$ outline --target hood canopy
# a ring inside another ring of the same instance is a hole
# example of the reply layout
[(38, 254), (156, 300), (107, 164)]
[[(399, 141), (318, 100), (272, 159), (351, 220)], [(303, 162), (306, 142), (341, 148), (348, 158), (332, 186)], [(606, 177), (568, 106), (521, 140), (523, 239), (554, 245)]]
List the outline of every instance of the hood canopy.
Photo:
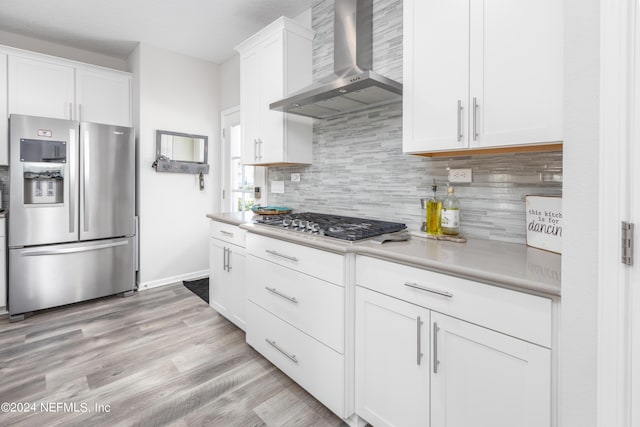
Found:
[(402, 84), (378, 74), (372, 71), (372, 23), (373, 7), (372, 0), (335, 0), (334, 9), (334, 75), (293, 94), (282, 100), (270, 104), (270, 109), (310, 117), (322, 119), (402, 101)]

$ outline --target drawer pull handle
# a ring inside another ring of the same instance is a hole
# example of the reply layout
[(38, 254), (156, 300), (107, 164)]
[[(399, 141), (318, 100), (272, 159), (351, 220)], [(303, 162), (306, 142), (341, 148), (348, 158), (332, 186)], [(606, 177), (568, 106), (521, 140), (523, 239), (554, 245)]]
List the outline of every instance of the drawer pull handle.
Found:
[(298, 258), (291, 256), (285, 255), (273, 250), (265, 250), (266, 252), (275, 256), (281, 257), (292, 261), (297, 262), (298, 260)]
[(265, 289), (276, 295), (277, 295), (283, 298), (296, 304), (298, 304), (299, 301), (294, 297), (291, 297), (284, 294), (280, 292), (275, 288), (272, 288), (265, 286)]
[(270, 340), (267, 338), (265, 338), (265, 341), (278, 351), (297, 364), (299, 362), (295, 355), (293, 355), (289, 353), (284, 350), (274, 341)]
[(454, 295), (448, 292), (435, 289), (416, 284), (417, 283), (405, 282), (405, 286), (432, 293), (436, 294), (450, 298)]
[(220, 233), (227, 236), (232, 237), (234, 236), (234, 233), (222, 230), (219, 230)]

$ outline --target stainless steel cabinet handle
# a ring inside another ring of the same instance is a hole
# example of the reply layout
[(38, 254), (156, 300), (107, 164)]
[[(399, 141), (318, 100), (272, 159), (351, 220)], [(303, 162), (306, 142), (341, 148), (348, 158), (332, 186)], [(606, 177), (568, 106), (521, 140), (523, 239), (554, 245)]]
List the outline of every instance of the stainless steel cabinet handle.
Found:
[(423, 322), (422, 321), (420, 316), (418, 316), (417, 319), (417, 366), (421, 365), (421, 361), (423, 354), (421, 350), (422, 345), (421, 342), (421, 330)]
[(282, 293), (275, 288), (272, 288), (265, 286), (265, 289), (276, 295), (277, 295), (283, 298), (296, 304), (298, 304), (299, 301), (294, 297), (291, 297)]
[(259, 152), (258, 159), (261, 160), (263, 156), (262, 155), (262, 146), (263, 142), (259, 137), (258, 139), (258, 148)]
[(405, 282), (405, 286), (432, 293), (436, 294), (450, 298), (454, 295), (448, 292), (435, 289), (431, 288), (425, 286), (410, 282)]
[(220, 233), (227, 236), (232, 237), (234, 236), (234, 233), (222, 230), (219, 230)]
[(227, 271), (227, 248), (225, 247), (223, 247), (223, 271)]
[(462, 113), (463, 109), (462, 102), (463, 101), (459, 100), (457, 102), (457, 142), (461, 142), (463, 138), (462, 127)]
[(227, 248), (227, 272), (230, 272), (231, 268), (232, 270), (231, 263), (230, 264), (231, 257), (230, 256), (232, 252), (230, 248)]
[(473, 140), (476, 141), (478, 136), (477, 127), (477, 111), (479, 107), (476, 97), (473, 97)]
[(290, 354), (279, 346), (278, 346), (276, 342), (268, 339), (269, 338), (265, 338), (265, 341), (281, 353), (297, 364), (299, 362), (295, 355)]
[(433, 327), (433, 360), (434, 358), (433, 367), (433, 373), (436, 374), (438, 373), (438, 366), (440, 362), (439, 363), (438, 356), (438, 336), (439, 328), (436, 322), (434, 322)]
[(295, 257), (282, 254), (274, 250), (265, 250), (266, 252), (275, 256), (281, 257), (292, 261), (297, 262), (298, 260), (299, 259)]
[(258, 159), (258, 139), (256, 138), (254, 138), (254, 160), (257, 161)]

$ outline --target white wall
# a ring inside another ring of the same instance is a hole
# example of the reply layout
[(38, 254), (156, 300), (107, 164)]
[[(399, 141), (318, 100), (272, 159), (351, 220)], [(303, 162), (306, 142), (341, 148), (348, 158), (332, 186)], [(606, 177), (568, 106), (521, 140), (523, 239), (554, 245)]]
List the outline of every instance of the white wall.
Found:
[(220, 77), (219, 81), (220, 101), (220, 110), (223, 111), (230, 108), (235, 107), (240, 105), (240, 63), (239, 56), (237, 53), (225, 62), (220, 65)]
[[(141, 289), (208, 275), (208, 224), (207, 213), (219, 210), (218, 194), (220, 190), (219, 181), (219, 65), (142, 44), (129, 58), (131, 68), (135, 73), (134, 105), (139, 105), (139, 120), (136, 125), (138, 136), (138, 214), (140, 218), (140, 263), (139, 284)], [(157, 129), (205, 135), (209, 137), (209, 155), (210, 173), (205, 176), (205, 191), (199, 191), (197, 174), (157, 173), (150, 167), (155, 159), (155, 134)]]
[(560, 370), (560, 425), (568, 427), (574, 426), (587, 427), (596, 426), (597, 402), (597, 378), (598, 264), (598, 216), (599, 160), (599, 73), (600, 63), (599, 38), (600, 0), (565, 0), (565, 107), (563, 205), (565, 230), (562, 261), (562, 288)]
[(85, 50), (59, 44), (26, 36), (0, 30), (0, 44), (17, 48), (33, 51), (50, 55), (110, 68), (126, 71), (130, 71), (126, 60)]

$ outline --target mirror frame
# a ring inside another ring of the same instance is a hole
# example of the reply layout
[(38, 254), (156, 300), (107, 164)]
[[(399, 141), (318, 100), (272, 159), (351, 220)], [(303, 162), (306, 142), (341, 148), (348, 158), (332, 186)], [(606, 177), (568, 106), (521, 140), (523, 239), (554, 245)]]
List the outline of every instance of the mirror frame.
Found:
[[(183, 133), (163, 130), (156, 130), (156, 160), (152, 166), (156, 169), (156, 172), (185, 173), (198, 174), (202, 173), (206, 174), (209, 172), (208, 155), (208, 136)], [(169, 159), (161, 154), (161, 145), (162, 135), (168, 135), (186, 137), (200, 139), (204, 139), (204, 157), (203, 162), (197, 162)]]

